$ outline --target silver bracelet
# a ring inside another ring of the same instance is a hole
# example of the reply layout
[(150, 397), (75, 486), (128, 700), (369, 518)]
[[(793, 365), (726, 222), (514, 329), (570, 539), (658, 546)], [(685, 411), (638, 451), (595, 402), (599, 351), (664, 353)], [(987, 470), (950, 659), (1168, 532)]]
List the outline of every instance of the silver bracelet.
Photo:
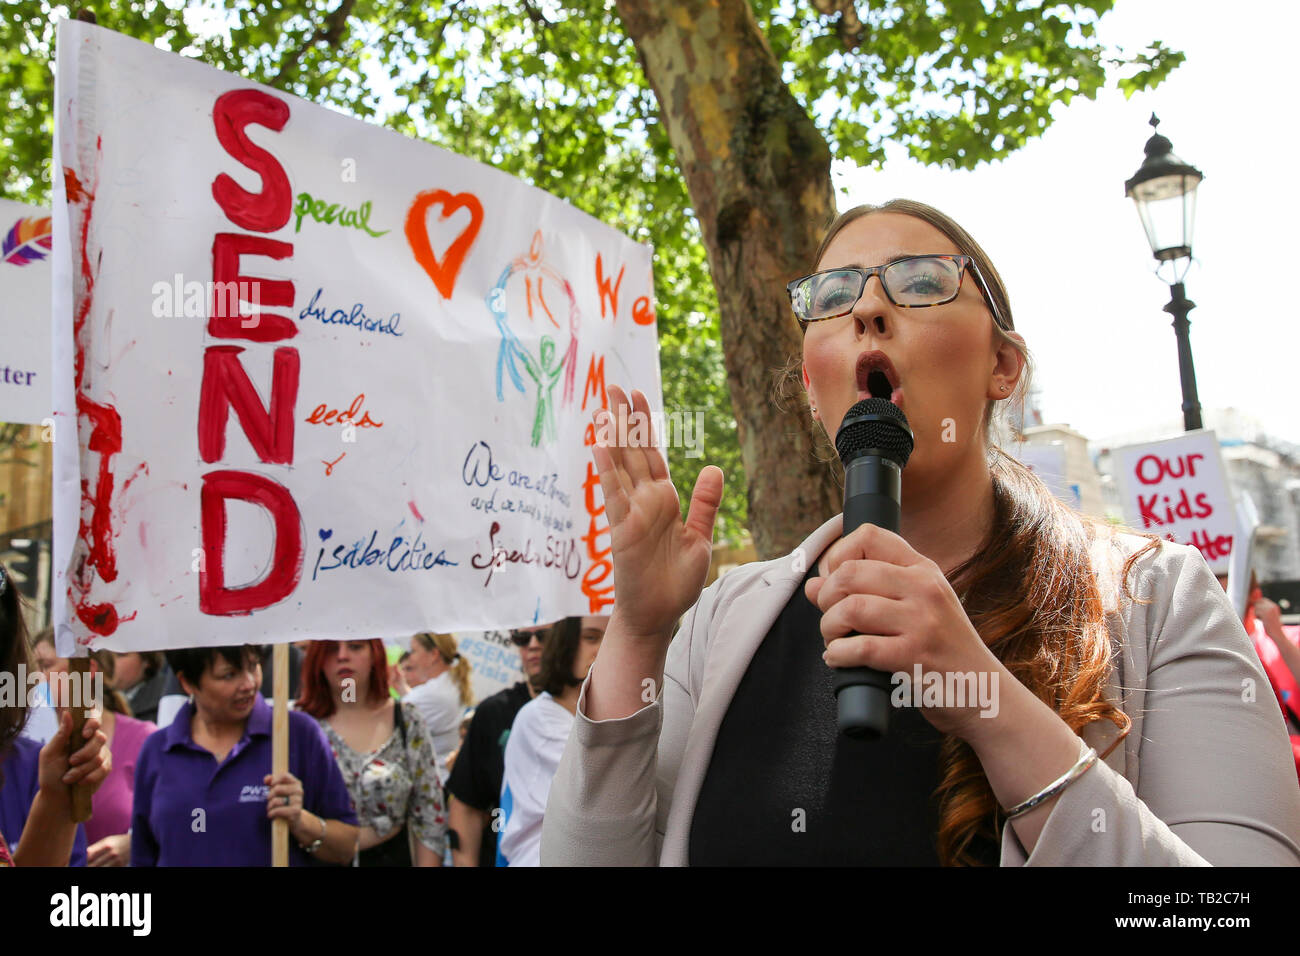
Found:
[(1097, 752), (1091, 746), (1072, 768), (1045, 788), (1021, 803), (1004, 812), (1008, 820), (1024, 814), (1062, 791), (1085, 772), (1096, 762)]
[(323, 817), (318, 817), (322, 828), (321, 836), (317, 838), (314, 842), (306, 846), (299, 844), (301, 849), (308, 854), (315, 854), (320, 848), (327, 834), (326, 822)]

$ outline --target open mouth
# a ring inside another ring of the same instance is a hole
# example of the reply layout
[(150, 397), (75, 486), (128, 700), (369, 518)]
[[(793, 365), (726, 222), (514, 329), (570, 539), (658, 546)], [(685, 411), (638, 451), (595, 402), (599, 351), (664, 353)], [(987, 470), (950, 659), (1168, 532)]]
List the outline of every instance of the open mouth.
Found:
[(868, 397), (885, 399), (898, 404), (902, 396), (900, 379), (889, 358), (881, 351), (875, 350), (861, 354), (856, 367), (856, 379), (860, 400)]

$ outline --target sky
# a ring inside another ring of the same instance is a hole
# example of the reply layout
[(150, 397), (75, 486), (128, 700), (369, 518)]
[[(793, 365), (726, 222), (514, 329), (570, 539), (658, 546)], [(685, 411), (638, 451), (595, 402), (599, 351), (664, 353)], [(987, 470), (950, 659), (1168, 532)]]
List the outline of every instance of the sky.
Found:
[(1120, 0), (1098, 27), (1104, 41), (1136, 50), (1157, 38), (1188, 57), (1160, 88), (1127, 99), (1110, 89), (1093, 102), (1078, 98), (1062, 109), (1046, 134), (1005, 160), (962, 173), (924, 167), (895, 149), (881, 171), (837, 163), (834, 173), (840, 208), (902, 196), (929, 203), (955, 217), (990, 254), (1009, 290), (1017, 330), (1024, 336), (1035, 359), (1034, 379), (1045, 423), (1066, 423), (1094, 440), (1169, 424), (1181, 429), (1181, 390), (1167, 285), (1154, 274), (1155, 263), (1134, 205), (1122, 188), (1141, 163), (1154, 111), (1177, 156), (1201, 170), (1193, 244), (1194, 263), (1184, 282), (1195, 307), (1188, 318), (1202, 409), (1233, 407), (1285, 442), (1300, 443), (1300, 250), (1290, 232), (1300, 226), (1300, 184), (1290, 178), (1296, 163), (1294, 123), (1296, 38), (1300, 33), (1300, 4), (1291, 0), (1256, 0), (1230, 5), (1204, 0)]

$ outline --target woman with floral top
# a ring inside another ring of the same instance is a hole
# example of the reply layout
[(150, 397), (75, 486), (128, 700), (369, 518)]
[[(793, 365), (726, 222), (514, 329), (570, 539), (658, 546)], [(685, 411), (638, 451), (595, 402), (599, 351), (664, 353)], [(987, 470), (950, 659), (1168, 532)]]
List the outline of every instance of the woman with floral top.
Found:
[(394, 701), (389, 692), (388, 664), (381, 640), (346, 642), (312, 642), (304, 659), (302, 693), (296, 707), (318, 719), (343, 773), (360, 824), (358, 866), (441, 866), (446, 843), (446, 817), (434, 746), (419, 712), (411, 705)]

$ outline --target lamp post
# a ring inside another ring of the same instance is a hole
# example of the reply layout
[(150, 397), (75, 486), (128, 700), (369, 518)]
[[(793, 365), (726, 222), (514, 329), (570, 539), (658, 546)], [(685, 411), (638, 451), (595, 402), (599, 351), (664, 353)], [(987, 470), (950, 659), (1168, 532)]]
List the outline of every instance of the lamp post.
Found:
[[(1197, 187), (1204, 177), (1202, 173), (1173, 154), (1171, 141), (1156, 130), (1145, 145), (1145, 158), (1139, 169), (1125, 184), (1125, 194), (1134, 201), (1159, 269), (1169, 262), (1173, 277), (1170, 281), (1171, 300), (1163, 309), (1174, 317), (1173, 326), (1177, 338), (1185, 430), (1191, 431), (1203, 427), (1189, 336), (1190, 323), (1187, 316), (1195, 304), (1186, 297), (1183, 280), (1192, 260), (1191, 244)], [(1154, 128), (1158, 127), (1159, 121), (1153, 113), (1149, 124)]]

